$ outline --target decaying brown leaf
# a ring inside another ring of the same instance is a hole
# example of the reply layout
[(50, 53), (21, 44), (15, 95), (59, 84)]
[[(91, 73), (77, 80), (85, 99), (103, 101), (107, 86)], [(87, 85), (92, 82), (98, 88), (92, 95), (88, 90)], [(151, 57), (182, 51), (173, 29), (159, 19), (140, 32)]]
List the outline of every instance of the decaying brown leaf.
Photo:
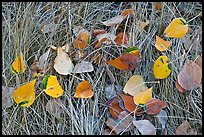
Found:
[(120, 112), (124, 111), (122, 110), (124, 109), (120, 108), (118, 101), (118, 99), (116, 99), (110, 104), (109, 109), (109, 111), (113, 118), (116, 119), (118, 118)]

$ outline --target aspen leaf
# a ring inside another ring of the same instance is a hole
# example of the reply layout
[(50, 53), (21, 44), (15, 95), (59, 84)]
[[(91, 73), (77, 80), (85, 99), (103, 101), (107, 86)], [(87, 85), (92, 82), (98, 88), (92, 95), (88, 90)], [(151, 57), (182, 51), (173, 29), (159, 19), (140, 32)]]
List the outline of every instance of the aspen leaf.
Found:
[(184, 122), (180, 125), (177, 127), (176, 131), (176, 135), (197, 135), (197, 131), (191, 127), (190, 123), (187, 121)]
[(81, 61), (83, 62), (78, 63), (75, 67), (73, 71), (73, 73), (79, 73), (90, 72), (94, 71), (94, 68), (91, 62), (85, 61)]
[(165, 36), (172, 38), (180, 38), (184, 36), (184, 34), (185, 36), (188, 30), (188, 25), (184, 19), (182, 18), (175, 18), (168, 26), (165, 30), (164, 33)]
[(148, 120), (134, 120), (133, 123), (140, 132), (142, 135), (156, 135), (156, 129), (154, 125)]
[(168, 66), (168, 57), (166, 56), (160, 56), (154, 63), (153, 69), (154, 75), (155, 77), (159, 79), (163, 79), (169, 76), (171, 72), (171, 71)]
[(73, 69), (73, 64), (69, 56), (64, 52), (63, 52), (61, 47), (58, 47), (57, 52), (57, 58), (56, 56), (54, 63), (55, 61), (54, 65), (54, 69), (60, 74), (63, 75), (67, 75), (71, 73)]
[(134, 14), (134, 10), (133, 12), (132, 8), (128, 8), (130, 9), (126, 9), (121, 12), (122, 17), (123, 16), (132, 15)]
[(112, 18), (109, 19), (109, 20), (102, 22), (100, 22), (106, 26), (112, 26), (118, 24), (119, 24), (127, 17), (125, 16), (120, 15), (116, 16)]
[(23, 58), (23, 55), (21, 51), (20, 54), (17, 58), (16, 56), (16, 58), (12, 64), (11, 69), (14, 74), (23, 73), (25, 72), (25, 66)]
[(91, 89), (93, 88), (91, 84), (87, 81), (83, 81), (79, 83), (76, 89), (76, 91), (74, 95), (75, 98), (91, 98), (94, 94), (93, 90)]
[(8, 87), (2, 86), (2, 108), (8, 108), (12, 106), (13, 104), (13, 102), (12, 95), (15, 89), (16, 88), (10, 87)]
[(162, 109), (168, 106), (168, 103), (164, 101), (158, 100), (160, 99), (152, 98), (151, 99), (150, 98), (146, 104), (146, 113), (150, 115), (156, 115), (160, 113), (161, 109)]
[(142, 105), (146, 104), (149, 99), (152, 98), (152, 87), (150, 88), (145, 91), (143, 91), (137, 94), (133, 97), (135, 105), (136, 104), (137, 105), (142, 104)]
[(122, 45), (122, 44), (126, 45), (128, 40), (127, 36), (125, 36), (127, 35), (123, 33), (125, 32), (123, 32), (119, 33), (116, 37), (115, 40), (114, 40), (117, 45)]
[(48, 95), (54, 98), (58, 98), (58, 97), (62, 96), (62, 95), (64, 91), (60, 85), (58, 81), (56, 76), (50, 75), (48, 75), (44, 77), (43, 82), (43, 91)]
[(163, 51), (167, 50), (169, 46), (170, 46), (172, 42), (170, 41), (166, 41), (161, 38), (158, 36), (156, 36), (156, 41), (155, 46), (159, 51)]
[(113, 118), (116, 119), (118, 118), (119, 114), (119, 113), (123, 111), (123, 109), (119, 106), (118, 99), (116, 99), (110, 104), (109, 109), (109, 111)]
[(32, 81), (22, 85), (19, 87), (14, 91), (12, 96), (14, 101), (21, 107), (28, 107), (34, 103), (35, 97), (34, 86), (36, 82), (36, 79), (32, 80)]
[(126, 94), (120, 94), (121, 97), (124, 103), (125, 108), (130, 112), (133, 112), (136, 108), (136, 106), (133, 99), (133, 96)]
[(85, 32), (81, 32), (74, 41), (73, 44), (74, 47), (78, 49), (83, 49), (87, 47), (89, 43), (89, 38), (90, 40), (89, 34)]
[(124, 54), (113, 60), (111, 60), (107, 61), (107, 63), (113, 66), (118, 69), (123, 70), (130, 70), (130, 71), (134, 70), (136, 63), (137, 63), (141, 61), (141, 58), (140, 57), (136, 57), (136, 56), (132, 54), (127, 53), (125, 54)]
[(137, 95), (138, 94), (143, 91), (145, 91), (149, 88), (147, 88), (145, 83), (140, 75), (133, 75), (127, 82), (125, 85), (124, 89), (123, 90), (124, 92), (129, 94), (133, 96)]
[(202, 77), (202, 70), (200, 66), (194, 62), (190, 60), (189, 62), (185, 63), (181, 71), (178, 76), (178, 82), (181, 87), (187, 90), (191, 90), (196, 86), (200, 85), (200, 84)]
[(46, 107), (46, 112), (47, 110), (50, 114), (59, 119), (61, 114), (63, 111), (62, 107), (63, 103), (61, 99), (57, 98), (59, 99), (52, 99), (47, 102)]

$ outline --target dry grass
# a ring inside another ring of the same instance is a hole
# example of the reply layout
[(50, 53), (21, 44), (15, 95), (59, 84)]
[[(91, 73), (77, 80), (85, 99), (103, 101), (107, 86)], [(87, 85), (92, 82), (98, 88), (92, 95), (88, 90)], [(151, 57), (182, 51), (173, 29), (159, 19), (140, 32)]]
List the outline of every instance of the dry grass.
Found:
[[(80, 25), (91, 31), (98, 28), (103, 28), (115, 34), (120, 30), (126, 29), (126, 32), (130, 32), (130, 41), (127, 45), (137, 45), (142, 53), (143, 61), (138, 64), (134, 72), (128, 72), (120, 71), (110, 66), (108, 66), (116, 79), (116, 84), (124, 85), (132, 74), (138, 74), (143, 76), (145, 81), (153, 82), (155, 80), (152, 69), (153, 63), (159, 55), (163, 54), (168, 56), (171, 63), (172, 73), (167, 79), (161, 80), (159, 84), (151, 83), (147, 83), (147, 87), (154, 86), (153, 96), (162, 100), (169, 102), (170, 106), (166, 109), (168, 113), (168, 121), (167, 126), (168, 134), (175, 134), (176, 127), (181, 124), (184, 120), (188, 120), (192, 126), (197, 130), (198, 134), (202, 134), (202, 86), (186, 93), (182, 94), (176, 89), (175, 84), (177, 76), (185, 62), (191, 59), (195, 59), (197, 55), (202, 53), (202, 46), (196, 47), (195, 50), (185, 50), (184, 45), (186, 39), (172, 39), (173, 43), (168, 51), (162, 52), (157, 51), (154, 46), (155, 42), (155, 34), (158, 34), (162, 22), (165, 27), (176, 17), (182, 17), (189, 21), (191, 29), (195, 30), (202, 27), (202, 4), (197, 2), (188, 3), (182, 2), (170, 3), (163, 3), (164, 7), (161, 15), (157, 14), (149, 2), (129, 3), (129, 5), (123, 2), (119, 3), (62, 3), (58, 2), (54, 3), (2, 3), (2, 47), (2, 85), (10, 87), (16, 87), (16, 78), (9, 69), (18, 52), (21, 50), (25, 58), (27, 70), (21, 77), (21, 84), (31, 80), (31, 72), (29, 68), (35, 56), (38, 58), (48, 49), (50, 45), (63, 45), (67, 43), (72, 46), (72, 42), (74, 38), (71, 31), (75, 26)], [(70, 75), (66, 76), (61, 76), (52, 69), (46, 73), (56, 75), (65, 92), (61, 98), (64, 102), (63, 108), (65, 112), (60, 119), (56, 119), (45, 110), (46, 102), (51, 98), (43, 94), (39, 95), (34, 103), (29, 109), (23, 109), (14, 105), (10, 108), (2, 109), (2, 134), (10, 134), (14, 135), (19, 134), (67, 134), (78, 135), (85, 134), (87, 135), (100, 134), (106, 126), (105, 121), (109, 115), (108, 108), (105, 104), (106, 100), (104, 92), (105, 85), (110, 82), (104, 61), (118, 56), (124, 52), (124, 48), (113, 45), (104, 45), (95, 52), (92, 45), (86, 49), (87, 54), (86, 58), (93, 62), (92, 55), (96, 52), (101, 53), (102, 57), (100, 63), (94, 66), (95, 71), (91, 73), (86, 73), (77, 75), (78, 78), (83, 78), (89, 81), (94, 87), (94, 97), (90, 99), (74, 99), (73, 97), (76, 86), (80, 80)], [(116, 28), (105, 27), (98, 21), (104, 21), (120, 13), (124, 9), (129, 6), (133, 8), (135, 15), (129, 19), (126, 25), (120, 26), (116, 33)], [(44, 24), (55, 22), (58, 14), (60, 19), (56, 33), (45, 35), (40, 30)], [(145, 21), (147, 19), (150, 21), (149, 28), (139, 33), (135, 30), (137, 21), (141, 20)], [(48, 63), (52, 64), (52, 60), (56, 57), (56, 52), (52, 51), (48, 59)], [(123, 134), (139, 134), (136, 128)], [(71, 56), (75, 55), (77, 50), (71, 47)], [(40, 92), (40, 83), (38, 82), (36, 87), (38, 95)], [(186, 35), (188, 38), (196, 34), (194, 33)]]

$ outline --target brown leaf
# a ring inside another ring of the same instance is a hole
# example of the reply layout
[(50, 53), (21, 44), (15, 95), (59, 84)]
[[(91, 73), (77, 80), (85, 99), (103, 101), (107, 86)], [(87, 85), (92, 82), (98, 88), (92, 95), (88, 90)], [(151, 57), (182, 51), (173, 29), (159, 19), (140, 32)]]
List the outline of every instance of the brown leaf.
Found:
[(33, 78), (38, 77), (43, 75), (45, 71), (44, 68), (41, 68), (38, 61), (35, 59), (31, 66), (31, 77)]
[(134, 10), (133, 12), (132, 8), (128, 8), (130, 9), (126, 9), (121, 12), (122, 17), (123, 16), (132, 15), (134, 14)]
[(146, 105), (146, 110), (147, 112), (146, 113), (150, 115), (156, 115), (160, 113), (161, 109), (162, 109), (168, 106), (168, 103), (164, 101), (158, 100), (160, 99), (152, 98), (150, 99), (149, 99)]
[(8, 108), (12, 106), (13, 104), (13, 102), (12, 95), (15, 89), (16, 88), (10, 87), (8, 87), (2, 86), (2, 108)]
[(185, 93), (187, 91), (179, 85), (178, 80), (176, 83), (176, 87), (181, 93)]
[(112, 42), (112, 40), (113, 42), (116, 37), (114, 34), (110, 33), (103, 33), (105, 34), (101, 34), (97, 35), (96, 39), (95, 37), (94, 48), (99, 48), (102, 44), (103, 43), (107, 43), (108, 44)]
[(196, 86), (200, 85), (200, 84), (202, 77), (202, 71), (201, 67), (197, 64), (190, 60), (189, 62), (185, 63), (181, 71), (178, 76), (178, 82), (181, 87), (187, 90), (191, 90), (193, 89), (196, 84)]
[(63, 113), (63, 109), (62, 108), (63, 104), (62, 100), (58, 98), (59, 99), (52, 99), (47, 102), (46, 107), (46, 112), (47, 110), (50, 114), (59, 119), (61, 117), (61, 113)]
[(119, 95), (122, 97), (124, 104), (125, 108), (130, 112), (133, 112), (136, 108), (136, 106), (133, 99), (133, 96), (127, 94), (123, 94), (123, 93)]
[(141, 58), (140, 57), (136, 57), (135, 55), (129, 53), (125, 53), (127, 54), (124, 54), (120, 56), (119, 57), (114, 59), (115, 60), (111, 60), (107, 61), (107, 63), (113, 66), (118, 69), (123, 70), (130, 70), (130, 71), (134, 70), (136, 63), (140, 62), (141, 60)]
[(126, 33), (125, 35), (124, 32), (119, 33), (116, 37), (115, 40), (114, 40), (117, 45), (122, 45), (122, 44), (126, 45), (128, 40)]
[(191, 126), (189, 122), (187, 121), (183, 122), (180, 126), (177, 127), (176, 131), (176, 135), (197, 135), (197, 131), (195, 129), (191, 128)]
[(119, 115), (119, 113), (123, 111), (122, 107), (121, 109), (118, 102), (118, 99), (116, 99), (110, 104), (109, 111), (110, 113), (114, 119), (117, 119)]
[(156, 10), (160, 12), (162, 11), (162, 2), (154, 2), (154, 6), (155, 10)]
[(93, 35), (96, 36), (100, 34), (108, 33), (107, 32), (107, 31), (103, 29), (96, 29), (94, 30), (93, 31)]
[(106, 26), (112, 26), (118, 24), (119, 24), (127, 17), (125, 16), (120, 15), (116, 16), (106, 21), (102, 22), (100, 22)]

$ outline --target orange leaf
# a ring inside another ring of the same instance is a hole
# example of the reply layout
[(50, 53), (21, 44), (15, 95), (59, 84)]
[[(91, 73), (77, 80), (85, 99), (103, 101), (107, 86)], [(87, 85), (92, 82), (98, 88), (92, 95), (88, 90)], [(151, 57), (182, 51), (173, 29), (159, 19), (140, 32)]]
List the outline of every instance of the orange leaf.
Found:
[(86, 32), (86, 31), (82, 32), (81, 32), (74, 41), (73, 44), (75, 48), (82, 49), (86, 48), (88, 45), (89, 38), (89, 34), (87, 33)]
[(114, 119), (117, 119), (119, 115), (119, 113), (123, 111), (122, 107), (121, 109), (118, 102), (118, 99), (115, 99), (110, 105), (109, 109), (110, 113)]
[(92, 88), (93, 88), (91, 84), (87, 81), (83, 81), (79, 83), (76, 89), (76, 91), (74, 95), (75, 98), (91, 98), (93, 95), (94, 94)]
[(160, 113), (161, 109), (167, 107), (168, 105), (168, 103), (164, 101), (158, 100), (160, 99), (152, 98), (150, 99), (149, 99), (146, 105), (147, 114), (152, 115), (156, 115)]
[(134, 70), (136, 63), (140, 62), (141, 60), (141, 58), (140, 57), (136, 57), (135, 55), (127, 53), (128, 54), (124, 54), (117, 58), (116, 59), (107, 61), (107, 63), (113, 66), (118, 69), (123, 70), (130, 70), (130, 71)]
[(117, 45), (120, 45), (125, 44), (126, 46), (127, 42), (127, 38), (128, 39), (126, 35), (125, 36), (124, 32), (120, 32), (122, 33), (119, 33), (116, 37), (114, 41), (115, 41)]
[(133, 15), (134, 14), (134, 10), (133, 12), (132, 8), (128, 8), (130, 9), (123, 10), (121, 13), (122, 16)]
[(155, 2), (155, 6), (154, 4), (155, 10), (160, 11), (162, 11), (162, 2)]
[(126, 94), (120, 94), (120, 95), (122, 98), (123, 99), (125, 108), (130, 112), (134, 111), (136, 108), (136, 104), (134, 103), (133, 96)]
[(99, 34), (103, 34), (108, 32), (107, 31), (103, 29), (96, 29), (94, 30), (93, 31), (93, 35), (96, 36)]
[(172, 42), (170, 41), (166, 41), (161, 38), (160, 37), (156, 35), (156, 41), (155, 46), (159, 51), (163, 51), (167, 50), (169, 46), (170, 46)]

